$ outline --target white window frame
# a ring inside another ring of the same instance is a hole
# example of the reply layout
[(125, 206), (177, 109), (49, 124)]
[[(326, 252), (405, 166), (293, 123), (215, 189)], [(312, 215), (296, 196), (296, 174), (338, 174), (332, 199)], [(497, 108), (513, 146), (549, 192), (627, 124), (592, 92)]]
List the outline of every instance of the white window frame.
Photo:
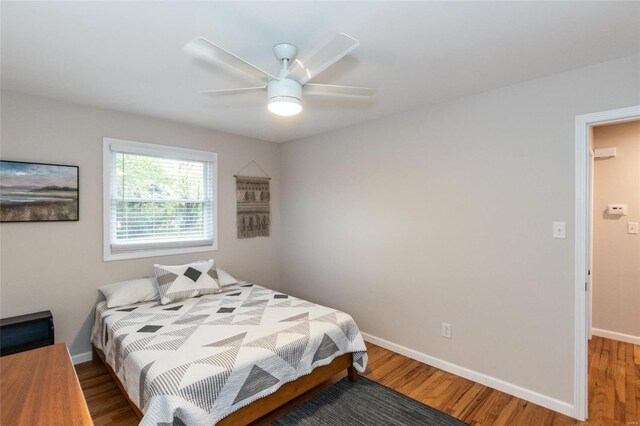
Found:
[[(109, 261), (192, 253), (218, 250), (218, 206), (217, 193), (218, 186), (217, 163), (217, 153), (156, 144), (145, 143), (104, 137), (103, 142), (103, 255), (104, 261)], [(137, 249), (129, 251), (121, 251), (113, 252), (111, 246), (111, 194), (112, 146), (128, 152), (159, 157), (189, 159), (193, 160), (210, 162), (212, 166), (211, 175), (213, 180), (212, 189), (212, 207), (213, 219), (212, 227), (213, 239), (211, 244), (180, 247)]]

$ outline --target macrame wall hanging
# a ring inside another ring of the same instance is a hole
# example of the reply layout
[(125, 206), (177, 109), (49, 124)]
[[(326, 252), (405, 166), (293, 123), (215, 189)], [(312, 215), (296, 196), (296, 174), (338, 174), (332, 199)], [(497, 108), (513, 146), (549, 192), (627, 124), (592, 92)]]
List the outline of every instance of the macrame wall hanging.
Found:
[[(262, 236), (269, 236), (270, 232), (270, 193), (269, 182), (271, 178), (264, 171), (256, 162), (252, 160), (235, 175), (236, 181), (237, 209), (237, 238), (244, 239)], [(265, 177), (256, 177), (239, 175), (240, 172), (253, 163), (265, 174)]]

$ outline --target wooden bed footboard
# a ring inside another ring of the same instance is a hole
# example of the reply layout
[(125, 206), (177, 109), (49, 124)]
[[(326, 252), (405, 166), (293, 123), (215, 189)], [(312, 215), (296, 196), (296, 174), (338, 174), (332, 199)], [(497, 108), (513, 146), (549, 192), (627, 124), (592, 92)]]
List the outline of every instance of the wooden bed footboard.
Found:
[[(358, 376), (357, 370), (353, 366), (352, 353), (347, 353), (335, 358), (330, 364), (314, 369), (310, 374), (300, 377), (294, 381), (284, 384), (275, 392), (251, 403), (230, 414), (216, 424), (222, 426), (245, 425), (257, 420), (306, 392), (346, 370), (350, 381), (355, 382)], [(104, 354), (101, 350), (92, 345), (93, 361), (101, 360), (135, 413), (138, 418), (142, 419), (143, 413), (129, 397), (124, 387), (111, 367), (106, 361)]]
[(118, 386), (121, 392), (139, 419), (142, 419), (143, 415), (141, 411), (133, 401), (129, 397), (124, 387), (117, 376), (117, 375), (110, 365), (107, 362), (104, 354), (101, 350), (97, 348), (92, 344), (92, 358), (93, 362), (97, 362), (99, 359), (103, 363), (110, 375)]

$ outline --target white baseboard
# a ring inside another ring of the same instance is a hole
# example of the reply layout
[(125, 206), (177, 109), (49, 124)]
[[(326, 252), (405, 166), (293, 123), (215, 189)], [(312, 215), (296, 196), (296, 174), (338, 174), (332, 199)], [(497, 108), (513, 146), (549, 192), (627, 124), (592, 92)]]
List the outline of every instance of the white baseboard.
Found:
[(509, 394), (571, 417), (576, 418), (576, 410), (574, 405), (539, 393), (485, 374), (445, 361), (389, 341), (363, 332), (362, 334), (365, 340), (389, 350), (448, 372), (478, 383)]
[(619, 341), (630, 343), (636, 345), (640, 345), (640, 337), (627, 334), (610, 331), (596, 328), (592, 328), (591, 331), (592, 335), (594, 335)]
[(90, 351), (88, 352), (82, 353), (70, 356), (74, 365), (93, 360), (92, 359), (92, 352)]

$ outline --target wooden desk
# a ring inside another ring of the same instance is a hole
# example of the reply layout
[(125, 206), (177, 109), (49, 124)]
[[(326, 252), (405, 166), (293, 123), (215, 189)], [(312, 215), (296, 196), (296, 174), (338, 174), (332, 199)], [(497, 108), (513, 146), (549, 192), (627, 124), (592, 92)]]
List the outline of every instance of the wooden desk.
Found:
[(0, 425), (93, 425), (87, 405), (68, 351), (64, 343), (36, 349), (0, 358)]

